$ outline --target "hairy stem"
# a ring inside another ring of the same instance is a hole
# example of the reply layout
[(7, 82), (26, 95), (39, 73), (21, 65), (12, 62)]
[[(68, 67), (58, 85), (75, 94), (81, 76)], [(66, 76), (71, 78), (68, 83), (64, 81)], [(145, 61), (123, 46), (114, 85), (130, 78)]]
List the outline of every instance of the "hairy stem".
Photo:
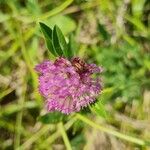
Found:
[(63, 138), (65, 145), (67, 149), (68, 150), (72, 150), (71, 145), (68, 138), (67, 134), (64, 127), (63, 123), (61, 123), (63, 122), (59, 123), (58, 127), (59, 127), (60, 132)]
[(95, 123), (84, 116), (80, 114), (77, 114), (77, 118), (82, 121), (91, 126), (92, 126), (92, 127), (104, 132), (112, 135), (117, 137), (121, 139), (123, 139), (130, 142), (137, 144), (142, 146), (146, 144), (145, 141), (142, 140), (137, 138), (122, 134), (123, 133), (118, 132), (102, 126), (98, 124)]

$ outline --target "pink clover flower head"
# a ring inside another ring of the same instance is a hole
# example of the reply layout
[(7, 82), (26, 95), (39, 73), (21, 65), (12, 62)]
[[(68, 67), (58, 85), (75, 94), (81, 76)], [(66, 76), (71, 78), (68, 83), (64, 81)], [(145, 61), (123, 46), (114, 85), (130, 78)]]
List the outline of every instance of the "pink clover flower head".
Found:
[(60, 57), (55, 60), (55, 62), (48, 61), (44, 61), (44, 62), (36, 66), (35, 70), (39, 73), (39, 91), (42, 96), (45, 97), (46, 101), (47, 110), (50, 111), (59, 111), (65, 114), (69, 114), (73, 112), (77, 112), (81, 110), (82, 108), (87, 106), (89, 104), (95, 102), (96, 98), (100, 92), (102, 88), (101, 87), (101, 81), (98, 77), (96, 78), (95, 78), (91, 76), (95, 73), (99, 73), (103, 70), (102, 69), (94, 64), (88, 64), (83, 61), (79, 58), (78, 57), (74, 58), (73, 57), (70, 61), (62, 57)]

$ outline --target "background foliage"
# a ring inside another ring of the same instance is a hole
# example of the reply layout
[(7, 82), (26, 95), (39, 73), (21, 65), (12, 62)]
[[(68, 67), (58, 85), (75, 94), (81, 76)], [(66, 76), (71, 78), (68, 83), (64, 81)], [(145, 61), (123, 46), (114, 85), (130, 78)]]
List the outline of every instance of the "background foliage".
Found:
[[(36, 149), (40, 150), (55, 149), (79, 149), (96, 150), (100, 149), (105, 150), (148, 149), (150, 140), (150, 45), (150, 4), (148, 0), (88, 0), (68, 0), (64, 1), (58, 0), (0, 0), (0, 89), (0, 149)], [(93, 62), (98, 65), (103, 66), (104, 70), (102, 77), (104, 84), (104, 89), (102, 93), (98, 98), (97, 103), (84, 110), (79, 114), (73, 114), (69, 116), (63, 116), (58, 113), (45, 115), (44, 103), (43, 98), (39, 95), (37, 87), (38, 85), (37, 75), (34, 70), (35, 65), (45, 59), (55, 59), (48, 51), (40, 28), (39, 22), (43, 22), (53, 28), (55, 24), (62, 30), (68, 42), (70, 32), (74, 34), (77, 44), (74, 42), (72, 45), (77, 54), (88, 62)]]

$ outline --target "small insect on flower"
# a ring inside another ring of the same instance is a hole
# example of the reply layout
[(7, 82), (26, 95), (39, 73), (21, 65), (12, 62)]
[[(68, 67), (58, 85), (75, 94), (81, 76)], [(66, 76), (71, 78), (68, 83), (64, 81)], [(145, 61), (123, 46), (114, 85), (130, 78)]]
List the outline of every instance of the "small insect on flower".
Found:
[(41, 94), (46, 100), (46, 104), (48, 111), (59, 111), (65, 114), (69, 114), (73, 112), (77, 112), (81, 110), (82, 108), (87, 106), (89, 104), (95, 102), (96, 98), (101, 91), (101, 81), (98, 77), (94, 78), (93, 79), (92, 74), (97, 73), (101, 73), (102, 69), (94, 64), (88, 64), (84, 62), (84, 61), (77, 57), (76, 58), (72, 58), (70, 61), (62, 57), (60, 57), (55, 60), (55, 62), (48, 61), (44, 61), (44, 62), (36, 66), (35, 70), (39, 73), (39, 90)]

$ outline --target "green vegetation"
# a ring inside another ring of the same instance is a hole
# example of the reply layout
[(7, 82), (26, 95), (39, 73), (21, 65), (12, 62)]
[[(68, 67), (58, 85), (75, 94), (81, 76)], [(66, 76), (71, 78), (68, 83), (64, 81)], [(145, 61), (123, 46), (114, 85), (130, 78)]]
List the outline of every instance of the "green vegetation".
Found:
[[(63, 0), (0, 0), (0, 26), (1, 30), (0, 35), (0, 126), (0, 149), (4, 149), (25, 150), (29, 149), (34, 150), (67, 149), (80, 150), (84, 149), (89, 150), (116, 150), (137, 149), (146, 150), (150, 148), (150, 51), (150, 4), (148, 0), (113, 0)], [(54, 60), (56, 53), (52, 46), (51, 42), (47, 43), (48, 38), (57, 46), (60, 38), (64, 41), (57, 48), (57, 52), (63, 53), (69, 57), (73, 55), (66, 52), (66, 47), (70, 50), (74, 50), (73, 53), (84, 59), (88, 62), (92, 62), (104, 68), (102, 79), (104, 84), (104, 88), (101, 95), (97, 98), (97, 102), (82, 111), (68, 116), (57, 113), (51, 113), (47, 114), (44, 105), (44, 100), (38, 92), (38, 81), (36, 72), (34, 70), (35, 65), (46, 59)], [(48, 25), (53, 31), (49, 30), (49, 35), (45, 32), (44, 28), (48, 28), (44, 24)], [(65, 36), (67, 43), (65, 41), (59, 27)], [(43, 32), (46, 37), (46, 44), (44, 39)], [(47, 49), (51, 49), (51, 54)], [(43, 27), (42, 32), (40, 27)], [(52, 32), (56, 35), (55, 37)]]

